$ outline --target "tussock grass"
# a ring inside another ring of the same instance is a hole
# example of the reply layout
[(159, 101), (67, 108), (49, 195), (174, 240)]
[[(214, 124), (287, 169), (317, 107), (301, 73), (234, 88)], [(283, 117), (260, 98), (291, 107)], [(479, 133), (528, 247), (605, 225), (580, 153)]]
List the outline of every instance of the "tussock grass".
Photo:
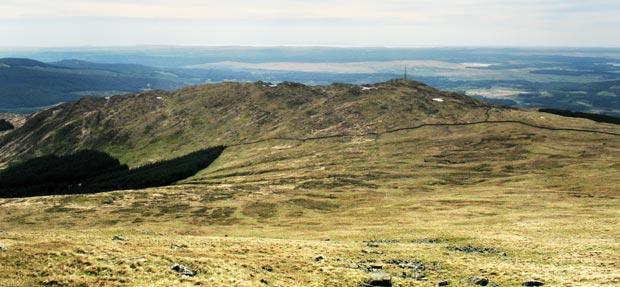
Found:
[[(620, 178), (620, 138), (603, 134), (543, 130), (516, 124), (489, 125), (427, 127), (381, 135), (297, 142), (284, 140), (270, 141), (228, 148), (213, 165), (191, 178), (169, 187), (75, 196), (58, 196), (0, 200), (0, 246), (0, 286), (266, 286), (356, 286), (368, 278), (368, 269), (375, 265), (393, 275), (397, 286), (436, 286), (440, 280), (451, 280), (453, 286), (465, 286), (462, 279), (481, 275), (502, 286), (517, 286), (527, 279), (541, 279), (548, 286), (616, 286), (620, 284), (620, 240)], [(422, 271), (428, 280), (419, 281), (411, 277), (411, 269), (395, 263), (404, 260), (430, 267)], [(195, 277), (181, 278), (168, 267), (177, 263), (189, 266), (198, 272)], [(506, 253), (461, 252), (450, 250), (451, 246), (472, 246)], [(532, 121), (541, 121), (533, 111), (513, 115)], [(568, 119), (567, 126), (587, 126), (582, 120)], [(365, 241), (376, 240), (378, 247), (371, 247)], [(116, 234), (128, 241), (111, 240)]]

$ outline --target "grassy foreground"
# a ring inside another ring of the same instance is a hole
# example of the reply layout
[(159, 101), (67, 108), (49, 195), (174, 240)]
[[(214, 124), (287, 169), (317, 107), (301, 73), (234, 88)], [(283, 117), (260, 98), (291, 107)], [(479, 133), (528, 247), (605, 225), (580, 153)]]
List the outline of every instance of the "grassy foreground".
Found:
[[(618, 286), (620, 282), (620, 182), (620, 137), (607, 134), (545, 130), (513, 123), (488, 123), (466, 126), (432, 126), (386, 134), (301, 141), (276, 140), (228, 148), (208, 169), (171, 187), (95, 194), (0, 200), (0, 286), (355, 286), (367, 280), (372, 269), (390, 273), (396, 286), (434, 286), (446, 279), (454, 286), (470, 286), (463, 280), (474, 276), (485, 277), (499, 286), (517, 286), (527, 279), (538, 279), (550, 286)], [(175, 264), (185, 264), (197, 272), (195, 276), (181, 277), (169, 267)], [(522, 113), (527, 120), (538, 119), (539, 113)], [(570, 123), (584, 124), (584, 120), (566, 120)]]

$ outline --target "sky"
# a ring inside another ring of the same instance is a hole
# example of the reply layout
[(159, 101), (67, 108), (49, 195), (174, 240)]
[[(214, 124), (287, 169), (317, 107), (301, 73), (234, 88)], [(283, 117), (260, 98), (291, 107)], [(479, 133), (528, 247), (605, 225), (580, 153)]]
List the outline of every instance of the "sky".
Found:
[(373, 46), (396, 47), (452, 46), (550, 46), (573, 47), (620, 47), (618, 32), (620, 25), (620, 0), (423, 0), (419, 1), (409, 0), (214, 0), (0, 0), (0, 46), (11, 47), (125, 46), (142, 45), (205, 45), (276, 46), (280, 45), (303, 46)]

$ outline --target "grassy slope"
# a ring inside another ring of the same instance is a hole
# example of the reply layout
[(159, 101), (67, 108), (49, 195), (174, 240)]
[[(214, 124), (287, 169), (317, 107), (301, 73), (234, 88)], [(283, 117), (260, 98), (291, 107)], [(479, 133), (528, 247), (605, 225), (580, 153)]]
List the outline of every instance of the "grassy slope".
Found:
[[(429, 278), (424, 282), (409, 278), (394, 278), (400, 286), (436, 286), (438, 281), (449, 278), (453, 286), (462, 286), (464, 277), (485, 276), (502, 286), (515, 286), (530, 278), (540, 278), (550, 286), (614, 286), (620, 283), (617, 258), (620, 253), (619, 180), (620, 137), (598, 133), (540, 129), (516, 123), (485, 123), (463, 126), (432, 126), (383, 134), (311, 140), (271, 140), (228, 148), (214, 164), (194, 177), (165, 188), (86, 195), (0, 200), (2, 227), (0, 242), (6, 249), (0, 253), (0, 285), (15, 286), (31, 285), (176, 286), (263, 286), (265, 281), (271, 286), (355, 286), (366, 279), (369, 258), (395, 276), (410, 270), (388, 262), (392, 259), (417, 260), (435, 269), (422, 272)], [(450, 111), (453, 116), (424, 119), (448, 122), (485, 120), (487, 113), (490, 121), (512, 119), (546, 126), (619, 132), (616, 126), (528, 111), (483, 107)], [(448, 246), (468, 244), (505, 250), (507, 255), (450, 252)], [(166, 267), (176, 263), (188, 264), (199, 271), (196, 277), (180, 279)], [(292, 135), (308, 132), (293, 129), (293, 125), (281, 125), (272, 132), (253, 136), (267, 138), (287, 127)], [(376, 124), (414, 126), (420, 122), (404, 118), (396, 122), (372, 121)], [(390, 239), (400, 243), (379, 243), (379, 247), (368, 247), (363, 240)], [(412, 240), (441, 238), (441, 244), (416, 243)], [(129, 241), (111, 241), (114, 235), (126, 236)], [(187, 244), (189, 249), (172, 249), (171, 244)], [(237, 143), (252, 135), (239, 133)], [(399, 119), (397, 112), (388, 118)]]
[[(77, 102), (66, 104), (40, 112), (22, 128), (0, 140), (0, 162), (25, 156), (52, 153), (65, 153), (78, 149), (89, 148), (102, 149), (131, 165), (137, 165), (154, 160), (182, 155), (197, 149), (222, 144), (226, 145), (280, 137), (299, 138), (343, 134), (363, 134), (431, 122), (481, 120), (488, 105), (457, 94), (440, 92), (422, 84), (411, 81), (396, 81), (377, 85), (375, 90), (363, 91), (359, 86), (339, 85), (310, 87), (297, 84), (280, 84), (276, 88), (264, 83), (224, 83), (185, 88), (175, 92), (153, 91), (105, 99), (85, 98)], [(441, 104), (430, 100), (434, 97), (445, 97), (447, 101)]]

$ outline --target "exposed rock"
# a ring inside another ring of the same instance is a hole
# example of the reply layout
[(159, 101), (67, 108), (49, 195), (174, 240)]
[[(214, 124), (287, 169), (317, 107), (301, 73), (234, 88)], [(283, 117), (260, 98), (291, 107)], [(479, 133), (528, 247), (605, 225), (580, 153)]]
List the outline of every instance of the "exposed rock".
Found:
[(323, 261), (325, 259), (324, 256), (321, 255), (317, 256), (315, 259), (314, 257), (314, 261), (319, 262)]
[(393, 260), (388, 260), (384, 263), (389, 264), (396, 265), (401, 268), (408, 268), (415, 271), (419, 271), (432, 270), (430, 269), (436, 270), (440, 269), (438, 265), (438, 263), (433, 263), (433, 267), (431, 268), (423, 263), (416, 260), (401, 260), (391, 259)]
[(386, 244), (393, 244), (401, 242), (397, 240), (381, 239), (373, 239), (375, 240), (365, 241), (368, 245), (368, 243), (372, 243), (379, 244), (379, 243)]
[[(427, 280), (426, 276), (422, 273), (414, 270), (409, 275), (408, 273), (408, 277), (419, 281), (423, 281)], [(406, 275), (407, 275), (405, 271), (404, 273)]]
[(389, 287), (393, 286), (392, 283), (392, 276), (389, 274), (382, 272), (374, 272), (370, 274), (370, 278), (365, 285), (359, 285), (362, 286), (380, 286)]
[(451, 284), (451, 282), (447, 280), (443, 280), (439, 282), (438, 281), (438, 286), (447, 286)]
[(541, 281), (537, 280), (527, 280), (522, 283), (522, 286), (541, 286), (545, 285), (545, 283)]
[(381, 270), (383, 269), (383, 265), (377, 264), (373, 264), (371, 265), (370, 266), (370, 270)]
[(117, 241), (128, 241), (128, 239), (124, 237), (116, 235), (112, 238), (112, 240)]
[(132, 258), (128, 258), (127, 260), (133, 262), (143, 263), (149, 261), (145, 258), (139, 257), (130, 257)]
[(439, 244), (443, 242), (441, 239), (433, 239), (425, 238), (423, 239), (413, 240), (412, 243), (425, 244)]
[(266, 265), (268, 266), (263, 266), (262, 269), (268, 272), (273, 272), (274, 268), (273, 270), (273, 267)]
[(0, 251), (6, 251), (7, 249), (8, 248), (4, 245), (1, 245), (0, 243)]
[(492, 254), (496, 254), (502, 256), (507, 256), (506, 252), (492, 248), (477, 247), (469, 245), (465, 246), (447, 246), (448, 250), (458, 252), (471, 253)]
[(188, 249), (189, 247), (188, 245), (184, 244), (176, 245), (178, 244), (172, 244), (170, 247), (173, 249)]
[(385, 253), (383, 251), (375, 250), (368, 250), (362, 249), (361, 252), (363, 254), (381, 254)]
[(196, 275), (196, 272), (188, 266), (187, 265), (179, 264), (175, 264), (171, 266), (170, 269), (180, 274), (179, 275), (179, 276), (184, 277), (192, 277)]
[(471, 284), (483, 286), (487, 286), (489, 284), (489, 280), (487, 278), (481, 277), (470, 277), (465, 280), (466, 282)]

